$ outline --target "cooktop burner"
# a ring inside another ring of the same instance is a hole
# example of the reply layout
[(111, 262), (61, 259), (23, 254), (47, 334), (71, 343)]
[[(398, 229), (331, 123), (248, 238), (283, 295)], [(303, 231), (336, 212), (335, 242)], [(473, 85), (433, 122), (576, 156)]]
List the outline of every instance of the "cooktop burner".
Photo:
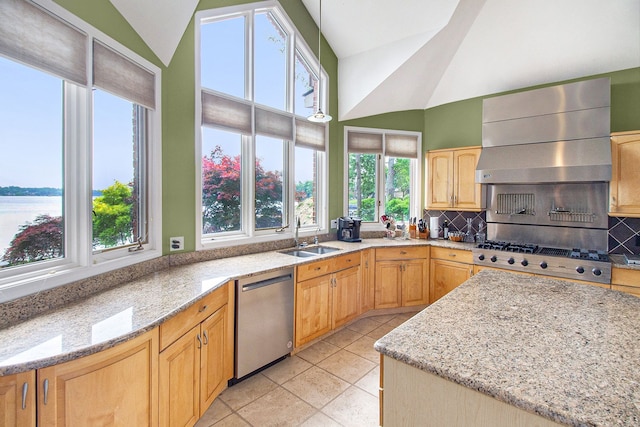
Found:
[(538, 247), (537, 245), (529, 243), (516, 243), (488, 240), (483, 243), (477, 245), (477, 248), (526, 254), (534, 254), (573, 258), (574, 259), (588, 260), (605, 262), (609, 262), (609, 257), (606, 252), (589, 249), (583, 249), (577, 248), (569, 249), (546, 247)]

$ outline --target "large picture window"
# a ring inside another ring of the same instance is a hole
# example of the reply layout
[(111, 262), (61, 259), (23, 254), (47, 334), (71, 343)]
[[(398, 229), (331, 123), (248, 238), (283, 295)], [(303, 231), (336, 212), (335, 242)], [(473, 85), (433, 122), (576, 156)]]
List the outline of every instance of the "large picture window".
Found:
[(161, 255), (159, 179), (159, 139), (158, 106), (159, 69), (53, 3), (45, 2), (47, 9), (33, 3), (20, 0), (10, 0), (0, 8), (0, 111), (0, 240), (0, 302), (30, 293)]
[[(327, 228), (326, 197), (326, 125), (307, 122), (305, 117), (315, 111), (317, 99), (327, 99), (316, 95), (318, 78), (326, 79), (326, 75), (317, 76), (309, 65), (317, 61), (277, 2), (262, 2), (257, 9), (256, 4), (198, 12), (196, 35), (199, 53), (196, 66), (199, 76), (197, 87), (198, 111), (202, 114), (196, 149), (199, 179), (198, 234), (201, 248), (239, 243), (248, 239), (254, 241), (291, 237), (298, 218), (301, 225), (299, 232), (311, 234)], [(231, 78), (222, 75), (235, 74)]]

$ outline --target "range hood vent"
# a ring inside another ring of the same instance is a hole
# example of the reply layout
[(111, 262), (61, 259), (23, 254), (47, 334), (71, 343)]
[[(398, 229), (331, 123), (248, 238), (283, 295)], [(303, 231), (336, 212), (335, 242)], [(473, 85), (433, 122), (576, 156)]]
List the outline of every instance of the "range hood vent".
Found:
[(483, 104), (483, 148), (476, 171), (476, 182), (487, 184), (505, 183), (510, 184), (611, 181), (610, 118), (610, 78), (601, 78), (484, 99)]

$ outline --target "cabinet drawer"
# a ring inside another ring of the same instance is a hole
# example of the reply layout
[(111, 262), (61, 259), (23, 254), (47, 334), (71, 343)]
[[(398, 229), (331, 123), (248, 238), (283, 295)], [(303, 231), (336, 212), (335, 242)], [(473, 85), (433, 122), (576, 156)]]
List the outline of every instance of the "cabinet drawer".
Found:
[(440, 259), (454, 261), (463, 263), (472, 264), (473, 262), (473, 256), (471, 251), (462, 250), (458, 249), (454, 249), (439, 247), (431, 247), (431, 252), (430, 254), (432, 259)]
[(621, 268), (617, 268), (613, 267), (612, 270), (612, 274), (611, 283), (615, 285), (624, 285), (629, 286), (636, 287), (640, 288), (640, 270), (636, 270)]
[(351, 254), (347, 254), (299, 266), (297, 268), (297, 275), (296, 279), (298, 282), (349, 268), (355, 266), (360, 265), (361, 256), (359, 252), (355, 252)]
[(386, 248), (376, 248), (376, 260), (394, 260), (411, 259), (428, 258), (428, 246), (417, 246), (415, 247), (408, 247)]
[(228, 302), (228, 288), (229, 284), (224, 284), (203, 298), (175, 316), (160, 325), (160, 349), (161, 351), (171, 344), (191, 329)]

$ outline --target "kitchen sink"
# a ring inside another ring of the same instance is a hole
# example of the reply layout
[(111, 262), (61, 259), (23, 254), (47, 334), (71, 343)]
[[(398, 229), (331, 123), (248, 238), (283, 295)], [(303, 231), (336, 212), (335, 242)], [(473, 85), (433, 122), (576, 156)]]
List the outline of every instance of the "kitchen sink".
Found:
[(321, 246), (316, 246), (312, 247), (299, 248), (290, 250), (282, 251), (281, 253), (293, 256), (300, 257), (312, 257), (317, 255), (326, 254), (337, 251), (341, 249), (331, 247)]
[(311, 252), (307, 252), (299, 249), (296, 249), (292, 250), (282, 251), (281, 253), (297, 257), (312, 257), (318, 255), (316, 254)]

